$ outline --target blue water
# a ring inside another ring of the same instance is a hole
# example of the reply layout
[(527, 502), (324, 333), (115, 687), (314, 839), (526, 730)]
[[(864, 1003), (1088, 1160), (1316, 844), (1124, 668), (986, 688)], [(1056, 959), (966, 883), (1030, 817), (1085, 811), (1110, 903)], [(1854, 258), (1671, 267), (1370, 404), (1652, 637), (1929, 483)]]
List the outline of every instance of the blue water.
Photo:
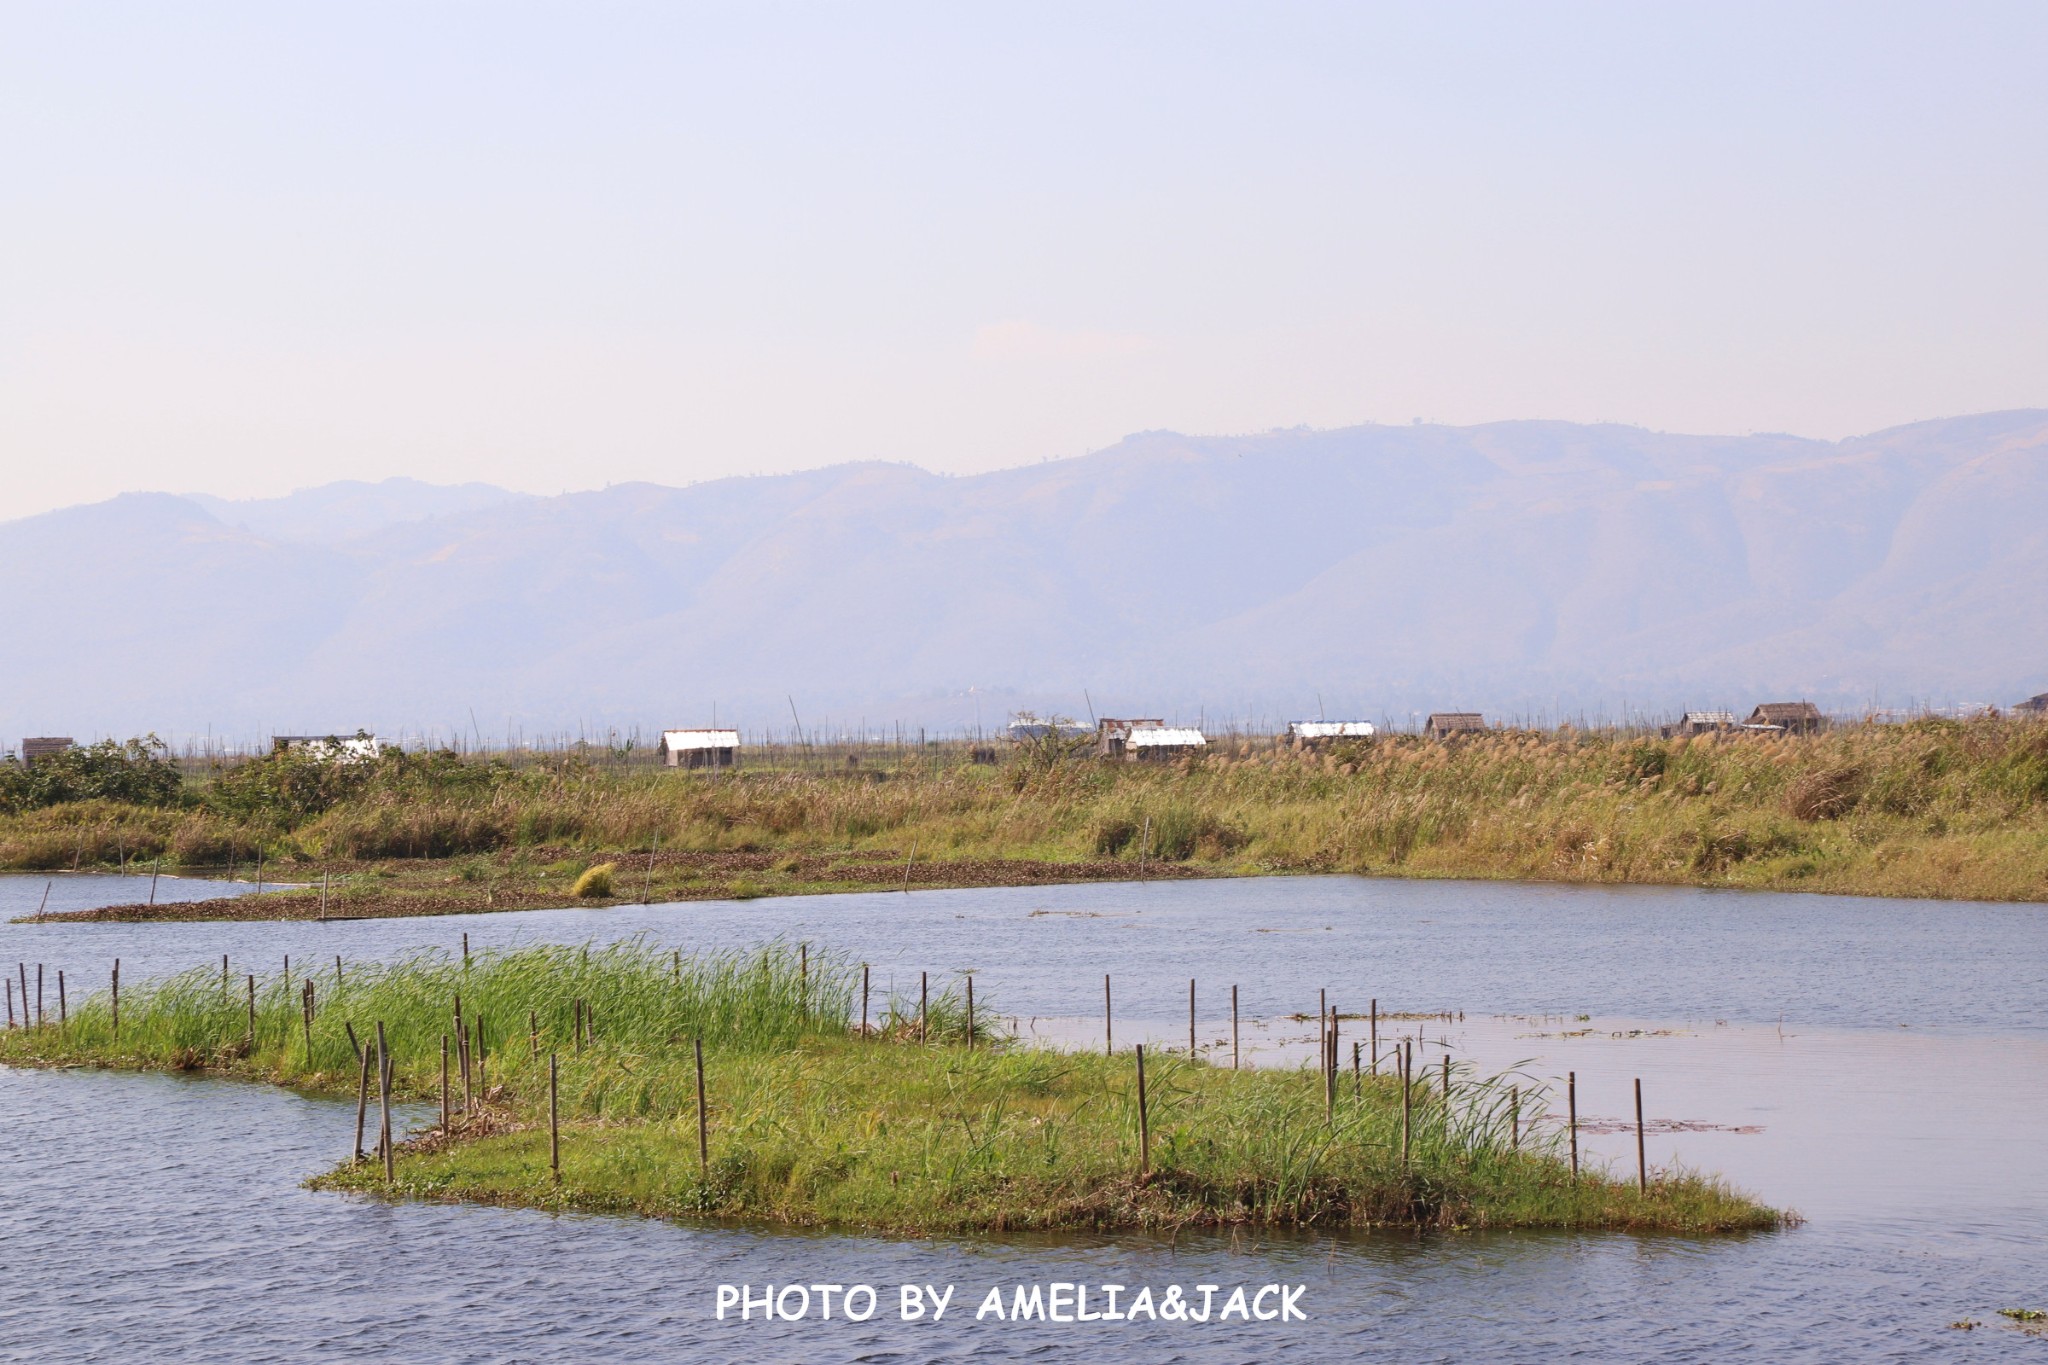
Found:
[[(2048, 1348), (1994, 1315), (1999, 1306), (2048, 1308), (2048, 1114), (2048, 945), (2041, 908), (1651, 889), (1596, 889), (1325, 878), (932, 892), (322, 924), (0, 925), (0, 958), (97, 983), (117, 955), (126, 979), (232, 957), (238, 972), (432, 950), (645, 935), (689, 949), (802, 939), (874, 965), (876, 989), (914, 989), (916, 972), (976, 972), (977, 994), (1024, 1027), (1086, 1046), (1100, 1019), (1102, 974), (1114, 977), (1118, 1039), (1185, 1040), (1188, 979), (1196, 979), (1201, 1046), (1227, 1047), (1228, 986), (1238, 985), (1248, 1044), (1262, 1061), (1291, 1057), (1321, 988), (1346, 1009), (1464, 1010), (1465, 1022), (1404, 1026), (1465, 1056), (1579, 1073), (1584, 1113), (1623, 1114), (1630, 1080), (1643, 1077), (1653, 1113), (1710, 1126), (1653, 1139), (1652, 1158), (1714, 1168), (1811, 1220), (1784, 1233), (1710, 1240), (1589, 1235), (893, 1240), (416, 1205), (310, 1193), (298, 1182), (347, 1154), (353, 1108), (254, 1086), (183, 1077), (0, 1071), (0, 1243), (11, 1261), (0, 1354), (182, 1360), (1138, 1360), (1707, 1360), (2044, 1359)], [(1308, 1323), (1008, 1323), (972, 1318), (989, 1285), (1056, 1281), (1165, 1285), (1302, 1283)], [(872, 1322), (719, 1322), (717, 1284), (871, 1283), (884, 1291)], [(895, 1285), (956, 1285), (944, 1322), (896, 1321)], [(57, 879), (77, 903), (131, 901), (135, 878)], [(44, 878), (0, 878), (0, 914), (33, 912)], [(1591, 1155), (1633, 1161), (1630, 1140), (1590, 1137)]]

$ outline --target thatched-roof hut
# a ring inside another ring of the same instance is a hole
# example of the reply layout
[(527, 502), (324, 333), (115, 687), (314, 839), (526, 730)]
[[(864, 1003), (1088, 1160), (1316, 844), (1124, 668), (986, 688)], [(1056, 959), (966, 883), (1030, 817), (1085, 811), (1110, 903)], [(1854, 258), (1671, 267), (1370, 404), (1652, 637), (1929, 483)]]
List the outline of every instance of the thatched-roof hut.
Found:
[(1776, 729), (1789, 733), (1810, 734), (1826, 728), (1826, 718), (1814, 704), (1808, 701), (1759, 704), (1746, 722), (1747, 727)]
[(1483, 733), (1487, 728), (1481, 713), (1431, 713), (1426, 721), (1423, 734), (1428, 738), (1445, 739), (1464, 734)]

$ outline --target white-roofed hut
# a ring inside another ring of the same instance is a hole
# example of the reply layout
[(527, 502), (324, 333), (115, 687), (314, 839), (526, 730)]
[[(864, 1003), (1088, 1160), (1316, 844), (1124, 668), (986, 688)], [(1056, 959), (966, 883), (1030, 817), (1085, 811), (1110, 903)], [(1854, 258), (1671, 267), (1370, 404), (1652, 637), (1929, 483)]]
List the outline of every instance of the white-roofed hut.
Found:
[(736, 766), (740, 738), (737, 729), (697, 728), (693, 729), (669, 729), (662, 732), (660, 751), (667, 766), (689, 768), (730, 768)]

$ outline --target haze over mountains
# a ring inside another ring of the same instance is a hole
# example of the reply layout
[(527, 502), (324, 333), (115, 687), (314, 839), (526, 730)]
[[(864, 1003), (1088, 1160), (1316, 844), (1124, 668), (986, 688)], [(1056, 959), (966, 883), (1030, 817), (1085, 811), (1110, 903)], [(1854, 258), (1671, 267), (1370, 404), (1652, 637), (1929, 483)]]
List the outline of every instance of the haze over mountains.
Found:
[(792, 696), (807, 726), (996, 726), (1019, 707), (1244, 723), (1329, 714), (1404, 722), (1428, 708), (1597, 716), (1806, 696), (1837, 709), (2016, 700), (2048, 688), (2048, 411), (2019, 411), (1927, 422), (1834, 444), (1776, 435), (1715, 438), (1553, 422), (1299, 430), (1222, 438), (1144, 432), (1092, 455), (967, 478), (874, 462), (676, 488), (637, 484), (553, 497), (409, 483), (339, 484), (254, 502), (144, 492), (0, 525), (0, 580), (9, 586), (0, 734), (93, 734), (374, 730), (544, 734), (670, 724), (788, 725)]

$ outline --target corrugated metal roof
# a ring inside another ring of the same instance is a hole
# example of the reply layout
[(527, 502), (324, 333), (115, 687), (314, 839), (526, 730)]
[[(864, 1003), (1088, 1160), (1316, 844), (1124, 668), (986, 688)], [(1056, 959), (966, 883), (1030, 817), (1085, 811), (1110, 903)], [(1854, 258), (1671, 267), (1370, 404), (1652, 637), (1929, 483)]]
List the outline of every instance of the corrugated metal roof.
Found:
[(683, 751), (697, 749), (738, 748), (740, 740), (739, 733), (736, 729), (683, 729), (663, 731), (663, 746), (670, 751)]
[(1290, 723), (1290, 733), (1300, 739), (1319, 739), (1373, 736), (1377, 732), (1374, 725), (1364, 721), (1314, 722), (1303, 721)]
[(1132, 748), (1155, 747), (1200, 747), (1206, 745), (1206, 740), (1200, 729), (1179, 727), (1147, 726), (1134, 728), (1128, 733), (1127, 746)]
[(1683, 722), (1689, 724), (1722, 725), (1732, 726), (1737, 721), (1734, 713), (1726, 711), (1689, 711), (1684, 713)]

